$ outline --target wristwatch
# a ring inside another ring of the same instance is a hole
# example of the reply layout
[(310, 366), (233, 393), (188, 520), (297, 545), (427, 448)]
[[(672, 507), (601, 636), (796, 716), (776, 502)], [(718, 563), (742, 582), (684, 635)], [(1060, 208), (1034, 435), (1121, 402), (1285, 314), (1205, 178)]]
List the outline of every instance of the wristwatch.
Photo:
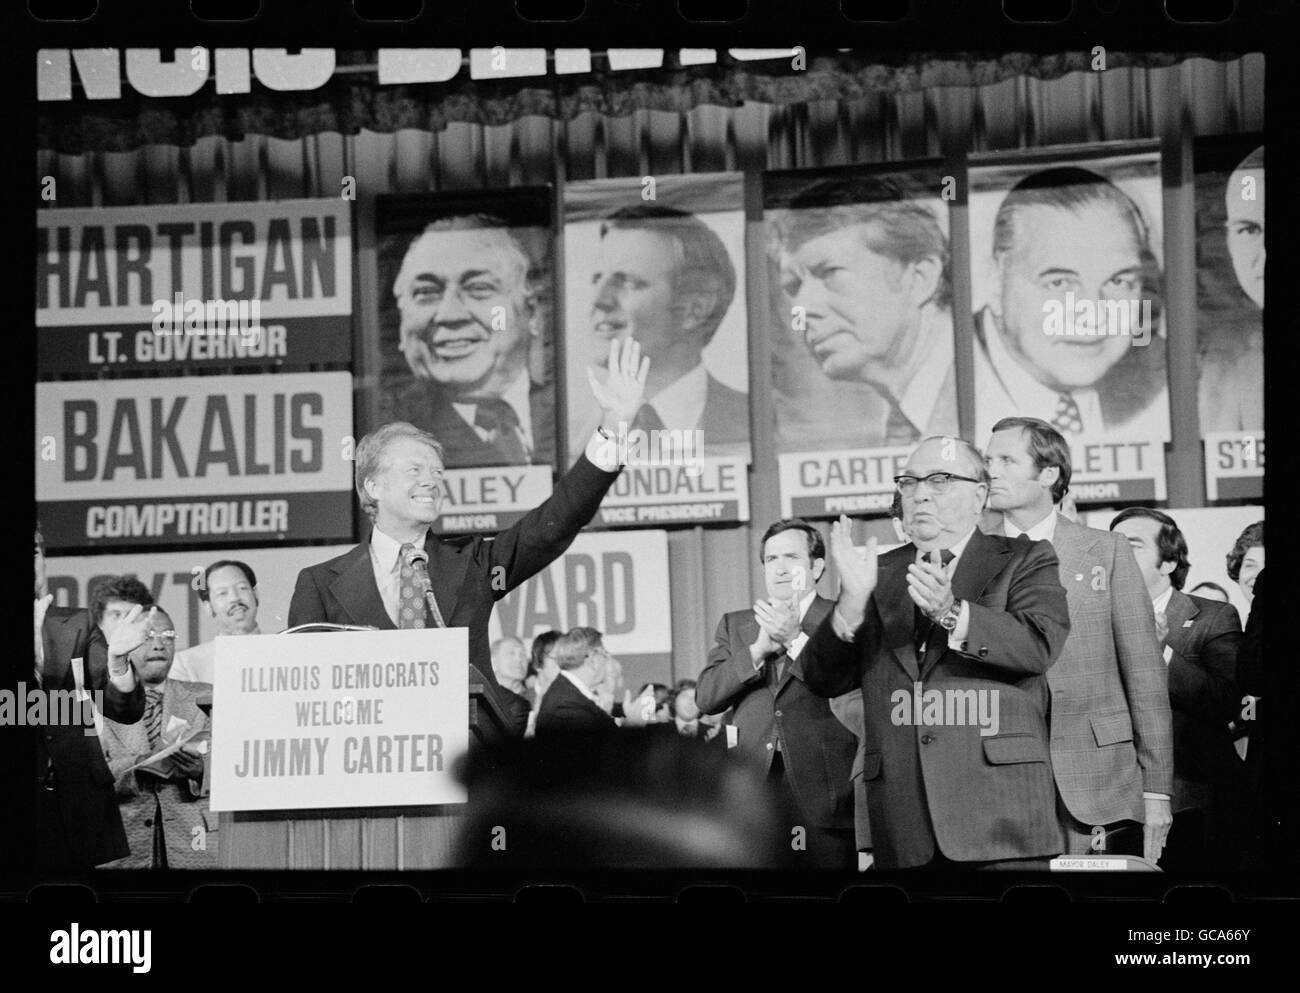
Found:
[(936, 619), (937, 624), (950, 633), (956, 628), (959, 619), (963, 601), (959, 600), (955, 600), (947, 612)]

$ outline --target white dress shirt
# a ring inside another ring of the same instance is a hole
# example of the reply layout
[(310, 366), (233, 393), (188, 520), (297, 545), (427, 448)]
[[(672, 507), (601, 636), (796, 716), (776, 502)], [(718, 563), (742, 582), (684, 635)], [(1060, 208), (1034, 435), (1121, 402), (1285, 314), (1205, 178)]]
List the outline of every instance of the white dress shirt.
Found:
[[(504, 391), (501, 398), (511, 407), (517, 417), (523, 445), (530, 458), (534, 449), (533, 434), (531, 424), (531, 381), (526, 368), (520, 374)], [(452, 406), (485, 442), (492, 442), (491, 433), (475, 423), (478, 404), (453, 402)]]
[(1008, 516), (1003, 519), (1005, 536), (1009, 538), (1015, 538), (1023, 534), (1035, 541), (1040, 540), (1053, 541), (1057, 522), (1057, 512), (1054, 506), (1044, 519), (1027, 529), (1021, 530), (1012, 523)]
[(700, 426), (707, 400), (708, 384), (708, 373), (702, 361), (690, 371), (673, 382), (647, 401), (668, 430), (693, 430)]

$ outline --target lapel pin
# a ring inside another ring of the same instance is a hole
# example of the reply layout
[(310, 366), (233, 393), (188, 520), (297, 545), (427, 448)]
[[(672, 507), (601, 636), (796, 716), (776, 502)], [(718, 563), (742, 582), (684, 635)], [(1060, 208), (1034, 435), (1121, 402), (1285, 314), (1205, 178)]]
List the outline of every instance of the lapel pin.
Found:
[(1075, 579), (1077, 581), (1081, 581), (1084, 579), (1084, 575), (1080, 573), (1081, 574), (1076, 574)]
[(1185, 628), (1193, 626), (1193, 619), (1189, 619), (1184, 622), (1182, 626)]

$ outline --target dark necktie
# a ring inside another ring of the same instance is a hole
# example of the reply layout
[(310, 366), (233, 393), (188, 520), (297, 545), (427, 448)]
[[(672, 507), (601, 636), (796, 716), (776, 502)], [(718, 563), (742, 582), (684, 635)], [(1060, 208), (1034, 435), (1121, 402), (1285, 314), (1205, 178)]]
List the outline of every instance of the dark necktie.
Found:
[(145, 687), (145, 707), (142, 722), (147, 735), (149, 749), (151, 753), (159, 747), (161, 743), (163, 709), (163, 690), (152, 687)]
[(1058, 397), (1057, 406), (1051, 421), (1052, 425), (1064, 434), (1080, 433), (1083, 429), (1079, 407), (1070, 393), (1061, 393)]
[(912, 445), (920, 439), (920, 433), (903, 411), (898, 403), (886, 398), (890, 406), (889, 412), (886, 422), (884, 443), (885, 447), (898, 447)]
[(398, 622), (399, 629), (422, 628), (426, 627), (426, 605), (431, 610), (435, 627), (445, 627), (446, 623), (434, 597), (426, 597), (416, 577), (414, 568), (408, 563), (408, 553), (416, 547), (410, 542), (402, 544), (399, 551), (400, 573), (399, 583)]
[(498, 398), (479, 401), (476, 405), (475, 426), (486, 432), (488, 436), (487, 441), (496, 448), (504, 462), (513, 465), (528, 463), (528, 454), (522, 441), (519, 420), (514, 410), (503, 400)]
[[(925, 646), (936, 624), (919, 607), (914, 605), (914, 643), (918, 656), (924, 655)], [(946, 567), (950, 564), (954, 556), (950, 549), (943, 549), (940, 554), (942, 563)], [(926, 553), (925, 557), (928, 562), (931, 553)]]
[(654, 430), (664, 430), (664, 423), (655, 409), (650, 403), (644, 403), (638, 411), (632, 423), (630, 430), (642, 430), (648, 432)]

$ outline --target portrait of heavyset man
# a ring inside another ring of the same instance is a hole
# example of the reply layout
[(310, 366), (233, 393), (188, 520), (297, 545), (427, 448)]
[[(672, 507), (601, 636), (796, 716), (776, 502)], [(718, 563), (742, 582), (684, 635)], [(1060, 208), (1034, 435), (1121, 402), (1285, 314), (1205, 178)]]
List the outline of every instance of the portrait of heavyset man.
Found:
[(409, 375), (386, 393), (381, 405), (382, 421), (405, 421), (432, 433), (442, 443), (447, 468), (554, 463), (555, 453), (554, 392), (540, 360), (549, 331), (534, 263), (517, 233), (500, 218), (482, 213), (445, 217), (431, 222), (409, 242), (391, 288), (399, 316), (399, 347)]

